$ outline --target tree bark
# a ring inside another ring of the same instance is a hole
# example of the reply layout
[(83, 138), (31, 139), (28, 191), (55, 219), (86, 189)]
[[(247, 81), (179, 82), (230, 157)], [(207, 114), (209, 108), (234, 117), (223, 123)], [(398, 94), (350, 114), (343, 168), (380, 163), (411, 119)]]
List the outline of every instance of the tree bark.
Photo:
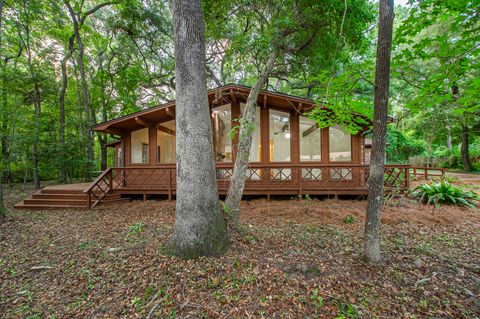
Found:
[(228, 236), (225, 221), (219, 208), (213, 153), (212, 132), (207, 94), (205, 62), (206, 63), (203, 15), (200, 0), (173, 0), (173, 18), (175, 47), (176, 103), (177, 195), (175, 228), (170, 244), (173, 253), (182, 258), (193, 258), (205, 255), (218, 255), (223, 253), (228, 246)]
[(59, 96), (59, 136), (60, 160), (61, 162), (58, 169), (58, 179), (60, 183), (66, 183), (65, 154), (65, 98), (68, 82), (67, 63), (71, 56), (71, 50), (67, 48), (64, 57), (61, 62), (62, 80), (62, 85)]
[(261, 89), (266, 82), (270, 73), (271, 73), (278, 55), (278, 51), (274, 50), (269, 57), (263, 69), (254, 85), (248, 95), (245, 110), (241, 120), (239, 135), (239, 139), (234, 169), (225, 203), (233, 223), (238, 224), (240, 204), (245, 184), (245, 177), (248, 166), (250, 148), (255, 127), (254, 126), (256, 114), (257, 99)]
[(374, 100), (374, 121), (372, 147), (369, 178), (368, 180), (369, 184), (368, 201), (366, 216), (364, 235), (365, 236), (364, 253), (366, 261), (371, 264), (376, 264), (381, 262), (380, 240), (380, 219), (384, 188), (384, 171), (386, 140), (388, 107), (390, 67), (393, 21), (394, 16), (393, 11), (394, 7), (393, 0), (380, 0), (379, 7), (379, 25), (377, 49), (376, 68)]
[(74, 29), (74, 35), (77, 42), (78, 49), (77, 60), (77, 64), (79, 68), (80, 74), (82, 94), (82, 99), (84, 107), (85, 117), (85, 133), (87, 140), (87, 159), (85, 176), (85, 180), (91, 180), (92, 177), (94, 158), (93, 132), (90, 129), (90, 111), (89, 109), (90, 99), (88, 91), (88, 86), (86, 78), (86, 74), (84, 61), (84, 48), (82, 39), (80, 33), (80, 28), (77, 16), (70, 4), (69, 1), (64, 1), (67, 7), (71, 17)]
[(469, 153), (469, 129), (465, 119), (464, 120), (462, 124), (462, 135), (461, 152), (461, 156), (463, 164), (464, 171), (469, 172), (473, 170), (473, 167), (470, 160)]

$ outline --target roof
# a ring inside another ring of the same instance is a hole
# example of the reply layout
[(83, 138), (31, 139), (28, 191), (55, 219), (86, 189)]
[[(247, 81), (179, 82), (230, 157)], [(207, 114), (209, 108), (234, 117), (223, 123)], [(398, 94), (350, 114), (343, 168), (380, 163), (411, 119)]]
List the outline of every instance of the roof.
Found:
[[(95, 125), (90, 128), (94, 131), (104, 132), (116, 135), (122, 135), (122, 132), (126, 132), (142, 128), (155, 123), (159, 123), (174, 119), (175, 115), (175, 101), (171, 101), (154, 107), (136, 112), (101, 123)], [(290, 110), (295, 109), (302, 113), (309, 110), (315, 106), (316, 102), (310, 99), (266, 90), (261, 90), (257, 100), (257, 105), (267, 105), (280, 109)], [(208, 90), (208, 100), (210, 106), (218, 106), (230, 103), (236, 100), (241, 102), (245, 102), (252, 87), (235, 84), (228, 84), (217, 88)]]

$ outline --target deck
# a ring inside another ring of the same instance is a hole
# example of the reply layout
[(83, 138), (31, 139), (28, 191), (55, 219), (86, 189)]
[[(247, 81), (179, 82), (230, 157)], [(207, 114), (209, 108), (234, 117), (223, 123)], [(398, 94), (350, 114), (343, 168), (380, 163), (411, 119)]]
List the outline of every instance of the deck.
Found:
[[(249, 165), (246, 177), (244, 195), (251, 195), (306, 195), (366, 195), (368, 191), (368, 185), (369, 165), (347, 164), (338, 165), (305, 163), (300, 164), (282, 163), (256, 164), (253, 163)], [(161, 165), (157, 166), (135, 166), (110, 168), (103, 173), (85, 190), (89, 207), (93, 207), (102, 201), (108, 194), (115, 193), (124, 195), (129, 194), (136, 194), (146, 196), (152, 194), (167, 195), (170, 200), (176, 193), (176, 172), (175, 165)], [(385, 165), (385, 188), (387, 192), (408, 190), (410, 180), (409, 175), (410, 165)], [(217, 185), (220, 196), (228, 192), (229, 183), (233, 173), (233, 163), (216, 163)]]
[[(80, 208), (89, 209), (93, 207), (123, 200), (122, 195), (143, 195), (144, 200), (149, 195), (165, 195), (171, 200), (176, 194), (176, 169), (174, 164), (170, 165), (116, 167), (107, 169), (93, 183), (83, 183), (48, 186), (14, 206), (19, 209), (45, 209)], [(244, 195), (263, 195), (269, 197), (273, 195), (364, 195), (368, 195), (368, 185), (369, 165), (348, 164), (336, 165), (313, 163), (304, 163), (300, 164), (282, 163), (257, 164), (251, 163), (248, 169), (245, 184)], [(411, 165), (385, 165), (385, 192), (402, 192), (408, 189), (410, 184)], [(217, 183), (218, 190), (220, 195), (226, 195), (233, 172), (233, 163), (217, 163), (216, 167)]]

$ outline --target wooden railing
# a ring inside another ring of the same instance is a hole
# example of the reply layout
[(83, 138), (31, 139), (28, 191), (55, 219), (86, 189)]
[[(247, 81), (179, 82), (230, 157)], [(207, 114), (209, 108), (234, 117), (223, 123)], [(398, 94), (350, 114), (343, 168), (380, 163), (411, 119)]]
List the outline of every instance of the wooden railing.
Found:
[(422, 167), (412, 167), (410, 172), (413, 176), (422, 178), (427, 179), (430, 177), (443, 177), (448, 169), (446, 168), (442, 168)]
[[(250, 163), (247, 171), (244, 194), (249, 195), (266, 195), (343, 194), (359, 195), (366, 194), (368, 190), (369, 165), (305, 163), (296, 164), (286, 163), (270, 163), (266, 164)], [(169, 165), (143, 166), (115, 167), (107, 170), (98, 177), (87, 190), (89, 208), (97, 205), (106, 194), (113, 190), (128, 194), (167, 194), (170, 200), (176, 191), (176, 171), (174, 163)], [(409, 176), (411, 165), (385, 165), (385, 192), (396, 190), (402, 191), (409, 188), (410, 182)], [(226, 194), (233, 172), (233, 163), (216, 163), (217, 186), (220, 194)]]
[(84, 192), (87, 196), (87, 208), (89, 209), (95, 206), (113, 189), (112, 180), (112, 168), (106, 170), (96, 178), (88, 188)]

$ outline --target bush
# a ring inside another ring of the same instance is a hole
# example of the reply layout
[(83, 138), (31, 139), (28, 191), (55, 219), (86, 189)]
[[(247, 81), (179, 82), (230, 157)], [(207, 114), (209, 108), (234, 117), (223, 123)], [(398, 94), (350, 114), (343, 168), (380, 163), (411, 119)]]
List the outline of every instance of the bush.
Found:
[(450, 184), (447, 180), (444, 179), (439, 182), (428, 184), (423, 184), (415, 188), (412, 194), (416, 197), (419, 197), (421, 202), (426, 202), (428, 206), (428, 204), (432, 204), (439, 206), (442, 204), (454, 204), (460, 206), (466, 206), (473, 208), (475, 205), (474, 201), (478, 200), (479, 196), (475, 192), (469, 191), (465, 191), (461, 189)]

